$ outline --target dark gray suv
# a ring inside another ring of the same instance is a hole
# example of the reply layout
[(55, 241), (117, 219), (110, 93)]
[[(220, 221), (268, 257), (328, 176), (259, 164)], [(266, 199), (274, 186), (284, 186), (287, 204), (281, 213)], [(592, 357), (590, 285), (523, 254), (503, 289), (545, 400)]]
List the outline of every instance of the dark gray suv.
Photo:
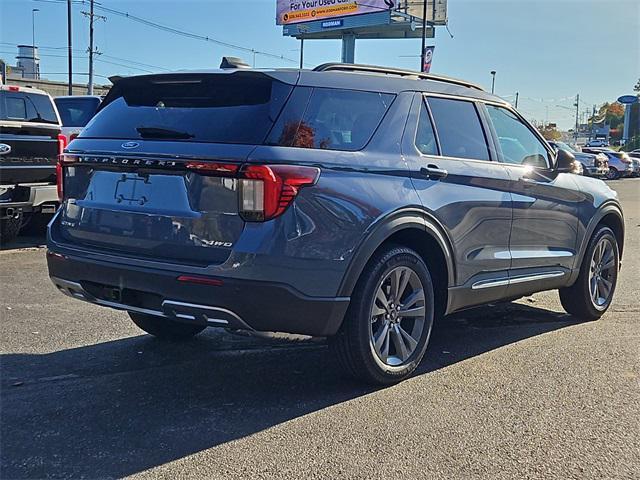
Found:
[(113, 86), (96, 115), (60, 159), (62, 205), (48, 231), (48, 267), (53, 282), (65, 295), (127, 312), (139, 327), (157, 337), (173, 340), (192, 337), (208, 326), (263, 331), (278, 331), (329, 337), (330, 347), (349, 373), (382, 385), (403, 379), (416, 368), (426, 351), (434, 318), (488, 302), (513, 299), (542, 290), (558, 289), (566, 311), (584, 320), (599, 318), (610, 305), (615, 288), (624, 239), (623, 215), (615, 193), (603, 181), (572, 175), (573, 157), (554, 150), (509, 104), (464, 81), (407, 71), (358, 65), (326, 64), (313, 70), (225, 70), (147, 75), (122, 79)]

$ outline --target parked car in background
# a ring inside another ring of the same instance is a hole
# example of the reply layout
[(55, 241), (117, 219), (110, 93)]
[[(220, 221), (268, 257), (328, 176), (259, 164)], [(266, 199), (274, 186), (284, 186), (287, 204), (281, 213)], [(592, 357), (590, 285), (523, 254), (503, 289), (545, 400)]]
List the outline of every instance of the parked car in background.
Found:
[(563, 150), (573, 155), (582, 167), (582, 174), (601, 178), (606, 176), (608, 172), (608, 163), (607, 156), (602, 153), (595, 154), (582, 152), (575, 149), (566, 143), (557, 141), (553, 141), (549, 143), (558, 150)]
[(586, 147), (608, 147), (609, 143), (605, 140), (599, 139), (595, 139), (590, 141), (586, 144)]
[(56, 169), (58, 156), (66, 145), (66, 139), (61, 133), (61, 121), (52, 99), (46, 92), (28, 87), (0, 85), (0, 243), (7, 243), (14, 239), (23, 227), (29, 224), (35, 229), (43, 229), (58, 205), (58, 197), (56, 185)]
[(630, 152), (626, 152), (628, 153), (630, 157), (635, 158), (640, 158), (640, 149), (636, 149)]
[(65, 136), (68, 143), (79, 135), (82, 130), (95, 114), (101, 102), (101, 96), (87, 96), (64, 96), (56, 97), (54, 100), (62, 121), (62, 132)]
[(626, 152), (620, 152), (607, 148), (601, 148), (583, 147), (582, 151), (586, 153), (591, 153), (595, 154), (602, 153), (606, 155), (608, 159), (609, 170), (606, 176), (607, 179), (614, 180), (623, 177), (630, 177), (634, 175), (634, 167), (630, 157)]
[(328, 337), (331, 351), (346, 372), (372, 383), (391, 384), (414, 372), (427, 350), (434, 318), (482, 304), (558, 288), (564, 309), (581, 320), (595, 320), (605, 313), (613, 299), (624, 242), (623, 214), (615, 192), (603, 182), (571, 174), (576, 159), (565, 151), (555, 151), (533, 127), (504, 100), (468, 82), (405, 70), (344, 64), (325, 64), (314, 70), (206, 71), (146, 75), (121, 79), (111, 88), (94, 119), (62, 155), (63, 204), (49, 226), (47, 259), (50, 277), (61, 292), (75, 299), (127, 311), (133, 322), (148, 333), (165, 340), (187, 339), (208, 327), (285, 332)]

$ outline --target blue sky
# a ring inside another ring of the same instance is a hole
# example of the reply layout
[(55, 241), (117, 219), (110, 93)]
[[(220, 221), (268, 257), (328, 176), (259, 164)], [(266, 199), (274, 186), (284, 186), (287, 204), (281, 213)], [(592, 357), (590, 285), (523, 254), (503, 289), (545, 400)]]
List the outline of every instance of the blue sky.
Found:
[[(516, 90), (520, 92), (519, 108), (529, 119), (555, 121), (564, 129), (574, 124), (573, 99), (578, 92), (581, 97), (581, 111), (630, 92), (640, 76), (640, 0), (449, 0), (449, 25), (453, 38), (441, 27), (431, 43), (437, 46), (431, 72), (460, 77), (490, 87), (490, 70), (496, 70), (496, 93), (513, 102)], [(101, 0), (102, 5), (160, 23), (235, 44), (296, 59), (300, 42), (282, 36), (281, 28), (275, 26), (275, 0), (211, 0), (205, 1)], [(252, 55), (229, 48), (164, 32), (115, 15), (107, 14), (107, 21), (96, 21), (95, 43), (103, 54), (96, 63), (96, 73), (102, 76), (143, 73), (150, 71), (217, 67), (222, 55), (242, 56), (251, 63)], [(65, 80), (66, 67), (66, 5), (55, 0), (0, 0), (0, 57), (14, 64), (16, 43), (31, 44), (31, 10), (36, 7), (36, 44), (42, 47), (41, 70), (46, 78)], [(417, 68), (419, 60), (410, 56), (419, 54), (420, 40), (359, 40), (356, 46), (356, 62)], [(89, 6), (76, 3), (73, 7), (74, 47), (77, 57), (74, 66), (76, 72), (88, 72), (86, 51), (88, 44), (88, 22), (81, 12)], [(312, 65), (340, 59), (339, 41), (307, 41), (305, 45), (305, 63)], [(294, 63), (256, 55), (256, 67), (296, 66)], [(96, 77), (99, 83), (109, 83), (104, 77)]]

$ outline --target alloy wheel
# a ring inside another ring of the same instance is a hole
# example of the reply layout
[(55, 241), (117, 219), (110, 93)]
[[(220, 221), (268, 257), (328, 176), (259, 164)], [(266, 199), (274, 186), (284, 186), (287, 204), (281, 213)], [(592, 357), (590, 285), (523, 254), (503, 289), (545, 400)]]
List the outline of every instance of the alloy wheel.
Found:
[(398, 367), (406, 364), (418, 346), (426, 321), (425, 295), (422, 283), (416, 272), (408, 266), (398, 266), (388, 272), (379, 285), (371, 308), (370, 341), (372, 347), (381, 362), (389, 366)]
[(590, 264), (589, 277), (589, 290), (592, 303), (598, 309), (604, 309), (607, 305), (610, 299), (616, 279), (617, 269), (615, 258), (616, 258), (613, 244), (609, 238), (602, 238), (595, 246)]

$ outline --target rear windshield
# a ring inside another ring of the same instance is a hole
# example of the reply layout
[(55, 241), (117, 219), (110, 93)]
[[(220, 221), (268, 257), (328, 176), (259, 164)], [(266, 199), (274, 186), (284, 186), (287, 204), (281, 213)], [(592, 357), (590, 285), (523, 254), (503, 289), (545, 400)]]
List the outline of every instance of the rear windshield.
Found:
[(145, 77), (135, 77), (119, 81), (109, 93), (98, 113), (87, 125), (80, 137), (130, 139), (178, 140), (202, 142), (249, 144), (261, 144), (272, 127), (293, 87), (258, 72), (237, 72), (230, 74), (185, 75)]
[(63, 126), (68, 127), (84, 127), (94, 115), (100, 103), (100, 99), (93, 97), (80, 97), (76, 98), (58, 98), (54, 99), (57, 108), (61, 118)]
[(52, 101), (49, 96), (40, 94), (19, 91), (15, 92), (2, 90), (0, 93), (0, 119), (38, 123), (45, 123), (58, 124), (59, 122)]

